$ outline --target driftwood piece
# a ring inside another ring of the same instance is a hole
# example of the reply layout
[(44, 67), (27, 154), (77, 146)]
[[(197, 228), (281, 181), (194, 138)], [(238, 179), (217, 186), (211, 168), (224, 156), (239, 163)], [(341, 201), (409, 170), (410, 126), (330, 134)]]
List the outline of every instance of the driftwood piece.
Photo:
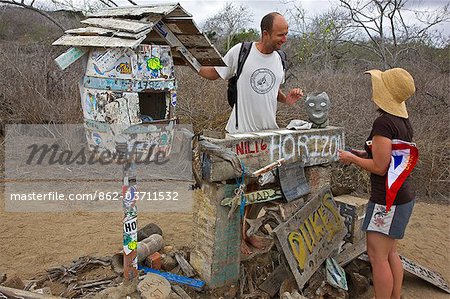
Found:
[(175, 253), (175, 257), (182, 270), (185, 274), (187, 277), (191, 277), (195, 276), (195, 272), (193, 268), (189, 263), (179, 252)]
[(276, 225), (280, 224), (279, 219), (278, 219), (276, 214), (272, 212), (267, 212), (266, 214), (258, 218), (254, 219), (247, 219), (246, 217), (245, 221), (251, 226), (247, 229), (246, 234), (249, 237), (255, 234), (259, 231), (261, 227), (268, 223), (275, 223)]
[(176, 285), (173, 285), (171, 286), (173, 291), (183, 299), (192, 299), (180, 286)]
[(45, 295), (17, 289), (7, 287), (3, 286), (0, 286), (0, 294), (2, 294), (8, 297), (15, 298), (39, 299), (61, 299), (61, 297), (56, 297), (48, 295)]
[(101, 285), (107, 284), (111, 282), (116, 277), (113, 277), (111, 278), (95, 280), (94, 280), (83, 282), (79, 284), (75, 287), (73, 289), (75, 290), (84, 288), (88, 288)]
[(283, 264), (280, 264), (264, 281), (263, 283), (258, 286), (259, 288), (260, 289), (267, 293), (272, 297), (276, 295), (278, 292), (283, 281), (287, 279), (289, 276), (289, 274), (286, 268)]

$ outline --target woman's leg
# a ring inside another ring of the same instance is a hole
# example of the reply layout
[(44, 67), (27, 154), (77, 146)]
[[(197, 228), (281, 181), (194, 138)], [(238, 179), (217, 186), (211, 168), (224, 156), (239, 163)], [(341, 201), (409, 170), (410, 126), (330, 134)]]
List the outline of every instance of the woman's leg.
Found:
[(380, 233), (374, 232), (367, 232), (367, 251), (372, 268), (373, 281), (376, 299), (390, 299), (393, 292), (394, 282), (393, 274), (388, 259), (390, 252), (395, 243), (395, 239), (389, 237)]
[(389, 253), (388, 259), (391, 269), (393, 276), (393, 290), (391, 295), (391, 299), (400, 299), (401, 297), (401, 291), (403, 279), (403, 266), (397, 251), (397, 245), (398, 241), (396, 240), (395, 239), (394, 245), (391, 249)]

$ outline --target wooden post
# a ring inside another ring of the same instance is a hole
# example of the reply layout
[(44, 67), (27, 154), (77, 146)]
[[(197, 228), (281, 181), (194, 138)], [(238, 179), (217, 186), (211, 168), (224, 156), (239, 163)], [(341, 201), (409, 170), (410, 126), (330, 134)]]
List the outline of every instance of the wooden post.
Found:
[(122, 188), (123, 204), (123, 210), (124, 214), (123, 219), (123, 258), (124, 280), (132, 280), (138, 277), (137, 245), (138, 242), (137, 237), (137, 217), (136, 196), (137, 192), (136, 185), (136, 164), (133, 158), (134, 155), (128, 155), (128, 146), (126, 142), (122, 143), (118, 143), (116, 148), (121, 162), (125, 162), (123, 166), (123, 184)]
[(241, 238), (239, 213), (238, 209), (229, 220), (228, 217), (229, 207), (225, 207), (221, 205), (221, 200), (226, 197), (231, 197), (236, 186), (233, 184), (222, 184), (210, 183), (203, 181), (201, 190), (196, 190), (194, 194), (194, 246), (191, 256), (191, 264), (210, 288), (216, 288), (235, 283), (239, 280), (240, 258), (240, 244)]

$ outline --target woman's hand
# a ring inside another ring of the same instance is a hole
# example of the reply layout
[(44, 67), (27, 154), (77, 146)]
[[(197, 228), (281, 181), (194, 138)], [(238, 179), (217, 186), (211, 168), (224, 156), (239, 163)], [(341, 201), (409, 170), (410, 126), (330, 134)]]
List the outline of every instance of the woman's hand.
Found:
[(349, 165), (353, 163), (354, 163), (356, 157), (357, 156), (348, 151), (342, 150), (338, 150), (339, 160), (345, 165)]

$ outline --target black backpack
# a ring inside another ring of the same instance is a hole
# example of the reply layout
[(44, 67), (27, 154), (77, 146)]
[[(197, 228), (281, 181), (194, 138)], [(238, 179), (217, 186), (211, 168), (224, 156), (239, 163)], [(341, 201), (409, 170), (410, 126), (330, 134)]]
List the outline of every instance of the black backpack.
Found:
[[(243, 67), (246, 60), (250, 52), (252, 46), (252, 42), (242, 42), (238, 58), (238, 64), (236, 73), (233, 77), (228, 80), (228, 84), (227, 95), (229, 105), (232, 107), (237, 103), (237, 82), (242, 72)], [(286, 70), (287, 68), (287, 56), (285, 52), (281, 50), (277, 50), (277, 52), (280, 56), (282, 61), (283, 69)], [(236, 121), (236, 129), (238, 129), (238, 110), (236, 105), (235, 113)]]

